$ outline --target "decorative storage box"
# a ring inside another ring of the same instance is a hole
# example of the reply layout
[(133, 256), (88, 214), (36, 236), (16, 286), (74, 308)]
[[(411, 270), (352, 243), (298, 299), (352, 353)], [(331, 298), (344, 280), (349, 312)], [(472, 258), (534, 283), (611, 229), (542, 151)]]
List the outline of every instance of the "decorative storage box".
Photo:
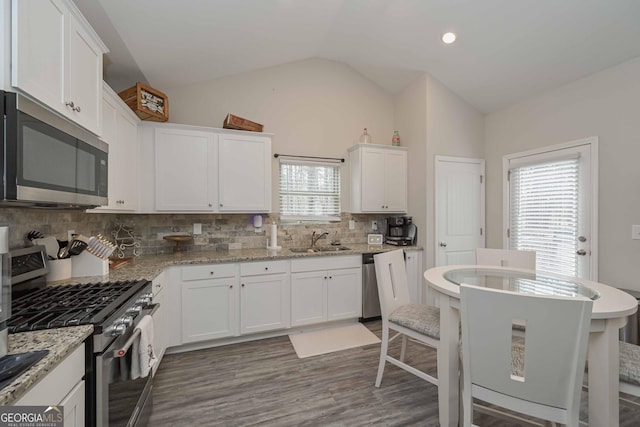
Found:
[(228, 129), (244, 130), (256, 132), (263, 132), (263, 125), (231, 114), (228, 114), (225, 119), (223, 124), (223, 128)]
[(138, 82), (135, 86), (122, 91), (118, 94), (125, 102), (136, 114), (139, 118), (143, 120), (164, 122), (168, 120), (168, 99), (165, 94), (143, 83)]

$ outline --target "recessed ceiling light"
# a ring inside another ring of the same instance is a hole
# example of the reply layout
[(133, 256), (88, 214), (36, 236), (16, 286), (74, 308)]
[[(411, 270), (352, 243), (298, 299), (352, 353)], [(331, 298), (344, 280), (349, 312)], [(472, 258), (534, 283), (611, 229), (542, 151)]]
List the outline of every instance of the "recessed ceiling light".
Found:
[(442, 41), (446, 44), (450, 44), (454, 43), (456, 39), (456, 35), (455, 34), (451, 32), (448, 32), (442, 35)]

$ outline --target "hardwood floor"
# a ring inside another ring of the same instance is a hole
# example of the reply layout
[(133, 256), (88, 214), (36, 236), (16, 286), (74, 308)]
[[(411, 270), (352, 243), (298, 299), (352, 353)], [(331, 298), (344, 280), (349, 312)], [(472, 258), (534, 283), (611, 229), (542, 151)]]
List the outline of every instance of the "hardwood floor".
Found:
[[(377, 389), (373, 386), (379, 355), (379, 344), (372, 345), (304, 359), (298, 359), (288, 338), (284, 336), (259, 341), (165, 356), (155, 378), (153, 391), (154, 407), (149, 426), (253, 426), (438, 426), (437, 387), (387, 363), (381, 387)], [(435, 374), (436, 362), (435, 351), (409, 343), (407, 362)], [(640, 422), (640, 407), (621, 403), (621, 426), (637, 426)], [(490, 416), (476, 413), (474, 420), (476, 424), (501, 427), (515, 425)], [(370, 322), (365, 325), (380, 337), (380, 322)], [(581, 419), (586, 418), (587, 394), (582, 395), (583, 409)], [(391, 347), (399, 354), (399, 341)]]

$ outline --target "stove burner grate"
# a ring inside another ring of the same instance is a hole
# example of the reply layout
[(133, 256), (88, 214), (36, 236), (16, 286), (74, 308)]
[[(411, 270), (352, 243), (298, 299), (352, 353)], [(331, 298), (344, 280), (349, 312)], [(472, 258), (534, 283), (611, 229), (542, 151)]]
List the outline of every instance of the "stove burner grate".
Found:
[(110, 315), (136, 295), (148, 282), (144, 280), (139, 281), (131, 281), (96, 283), (56, 286), (42, 288), (16, 299), (12, 303), (12, 316), (8, 323), (9, 333), (90, 324), (96, 325), (107, 319)]

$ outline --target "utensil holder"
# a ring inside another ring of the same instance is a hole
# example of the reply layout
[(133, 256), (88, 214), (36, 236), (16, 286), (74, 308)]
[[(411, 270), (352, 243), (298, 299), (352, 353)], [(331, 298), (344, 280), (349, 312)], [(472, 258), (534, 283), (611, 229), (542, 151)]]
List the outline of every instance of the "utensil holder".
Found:
[(101, 276), (109, 275), (109, 264), (108, 259), (102, 259), (86, 251), (84, 251), (78, 255), (70, 258), (72, 262), (72, 277)]
[(56, 282), (70, 279), (72, 276), (72, 260), (69, 258), (64, 259), (48, 260), (49, 273), (46, 276), (46, 282)]

